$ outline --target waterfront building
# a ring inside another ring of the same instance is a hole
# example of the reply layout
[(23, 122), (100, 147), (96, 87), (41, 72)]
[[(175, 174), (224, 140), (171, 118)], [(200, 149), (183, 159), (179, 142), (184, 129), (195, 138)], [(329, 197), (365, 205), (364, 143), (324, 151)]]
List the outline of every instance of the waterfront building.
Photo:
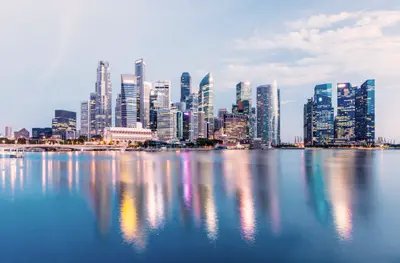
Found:
[(306, 146), (313, 145), (314, 141), (314, 122), (315, 124), (314, 116), (315, 112), (314, 107), (314, 102), (313, 98), (310, 98), (304, 106), (303, 117), (304, 122), (303, 127), (303, 131), (304, 145)]
[(137, 90), (138, 92), (137, 78), (135, 75), (127, 74), (122, 74), (121, 77), (121, 126), (127, 128), (135, 128), (137, 124)]
[(149, 129), (143, 129), (139, 123), (138, 127), (133, 128), (117, 127), (112, 127), (106, 128), (104, 137), (104, 141), (107, 143), (113, 142), (115, 143), (128, 145), (126, 144), (133, 144), (138, 142), (142, 142), (149, 141), (153, 139), (152, 131)]
[(199, 90), (199, 112), (203, 112), (204, 114), (204, 121), (206, 124), (206, 129), (204, 136), (209, 139), (213, 139), (213, 135), (214, 127), (213, 129), (214, 121), (213, 122), (214, 114), (213, 98), (214, 86), (214, 81), (213, 77), (211, 73), (209, 73), (201, 80)]
[(122, 102), (122, 98), (121, 94), (118, 94), (116, 99), (115, 112), (115, 127), (122, 127), (122, 110), (121, 106)]
[(181, 83), (181, 94), (180, 101), (186, 103), (191, 93), (192, 93), (191, 88), (191, 75), (187, 72), (183, 72), (181, 76), (181, 80), (180, 85)]
[(167, 109), (161, 109), (157, 110), (157, 134), (160, 141), (169, 142), (176, 140), (176, 128), (175, 130), (176, 124), (176, 112), (175, 110)]
[(144, 88), (144, 83), (146, 79), (146, 64), (143, 58), (142, 58), (135, 61), (135, 75), (137, 78), (137, 99), (136, 97), (137, 103), (137, 107), (136, 105), (137, 113), (137, 122), (141, 122), (144, 117), (143, 115), (142, 117), (142, 111), (145, 107), (144, 102), (145, 104), (144, 98), (146, 95), (144, 92), (145, 86)]
[(234, 143), (242, 141), (247, 139), (248, 123), (248, 117), (242, 114), (235, 114), (231, 113), (233, 114), (225, 114), (224, 117), (224, 135), (226, 135), (226, 142), (223, 143)]
[(112, 89), (110, 67), (109, 62), (105, 61), (100, 61), (98, 65), (97, 71), (96, 92), (96, 134), (101, 136), (104, 132), (104, 128), (112, 126)]
[[(315, 86), (313, 102), (314, 106), (314, 115), (312, 121), (314, 122), (313, 127), (314, 133), (312, 137), (313, 139), (313, 144), (318, 145), (323, 145), (330, 144), (334, 142), (334, 110), (332, 104), (332, 84), (323, 84)], [(309, 113), (309, 111), (306, 112)]]
[(279, 91), (276, 82), (272, 85), (262, 85), (257, 88), (257, 137), (262, 139), (264, 143), (270, 145), (275, 146), (280, 144), (280, 110), (279, 108), (280, 104), (279, 99), (280, 101)]
[(355, 114), (356, 109), (355, 104), (355, 99), (356, 91), (357, 87), (353, 87), (350, 83), (337, 83), (337, 120), (335, 130), (336, 135), (335, 142), (341, 144), (346, 143), (350, 143), (355, 141)]
[(188, 110), (184, 112), (182, 118), (182, 124), (183, 128), (182, 134), (182, 138), (184, 141), (188, 141), (190, 140), (191, 128), (191, 111)]
[(257, 108), (253, 107), (251, 108), (251, 112), (249, 120), (249, 139), (251, 139), (252, 140), (256, 138), (256, 128), (257, 130), (256, 123), (256, 109)]
[(144, 128), (149, 128), (150, 126), (150, 93), (152, 89), (152, 83), (150, 82), (144, 81), (143, 87), (143, 91), (141, 93), (141, 110), (140, 108), (141, 116), (141, 121)]
[(89, 138), (90, 119), (90, 101), (83, 101), (81, 102), (80, 117), (80, 134)]
[(4, 134), (7, 139), (12, 139), (13, 137), (12, 127), (8, 126), (6, 126), (5, 129), (5, 134)]
[(196, 139), (199, 138), (206, 138), (206, 136), (207, 130), (206, 132), (207, 126), (205, 120), (205, 113), (201, 111), (199, 111), (198, 114), (198, 124), (197, 122), (198, 128), (198, 135)]
[(167, 80), (165, 81), (155, 81), (153, 84), (153, 89), (151, 90), (155, 90), (157, 95), (157, 103), (159, 108), (162, 109), (170, 109), (170, 104), (171, 92), (170, 88), (171, 86), (171, 82)]
[[(56, 110), (55, 113), (55, 118), (53, 118), (52, 122), (52, 126), (53, 134), (61, 136), (61, 138), (65, 140), (68, 138), (75, 137), (76, 131), (76, 112), (69, 111), (63, 110)], [(70, 134), (74, 134), (73, 136)]]
[(28, 130), (24, 128), (21, 129), (21, 130), (14, 132), (14, 139), (16, 139), (23, 138), (28, 139), (30, 138), (30, 134)]
[(176, 137), (178, 140), (182, 140), (184, 139), (183, 132), (184, 123), (183, 120), (184, 112), (182, 111), (178, 111), (177, 109), (176, 114)]
[(364, 82), (361, 87), (357, 89), (356, 96), (356, 126), (355, 130), (356, 136), (356, 140), (361, 143), (371, 144), (375, 144), (375, 79), (371, 79)]
[(194, 141), (196, 141), (199, 136), (199, 132), (198, 128), (199, 128), (198, 107), (199, 103), (198, 98), (198, 94), (196, 93), (191, 93), (187, 101), (186, 106), (186, 116), (190, 117), (189, 132), (189, 140), (193, 142)]
[(96, 131), (96, 101), (97, 97), (96, 93), (92, 93), (90, 94), (89, 105), (89, 111), (90, 115), (89, 120), (90, 125), (89, 136), (88, 140), (89, 139), (95, 135), (97, 134)]
[(48, 127), (49, 128), (32, 128), (32, 139), (50, 139), (53, 135), (53, 133), (52, 128)]

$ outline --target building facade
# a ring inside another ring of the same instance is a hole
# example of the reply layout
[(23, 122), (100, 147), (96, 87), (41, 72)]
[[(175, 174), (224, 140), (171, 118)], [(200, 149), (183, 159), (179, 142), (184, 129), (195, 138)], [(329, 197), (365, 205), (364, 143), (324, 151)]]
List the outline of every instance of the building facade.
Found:
[(14, 132), (14, 139), (16, 139), (16, 140), (20, 138), (29, 139), (30, 135), (29, 131), (26, 129), (24, 128), (18, 131)]
[(279, 108), (280, 104), (279, 99), (280, 101), (279, 91), (276, 82), (272, 85), (264, 85), (257, 87), (257, 137), (262, 139), (263, 143), (274, 146), (280, 145), (280, 110)]
[(247, 139), (248, 125), (248, 117), (242, 114), (235, 114), (231, 113), (233, 114), (225, 114), (224, 117), (224, 133), (226, 140), (225, 144), (226, 143), (234, 143), (242, 141)]
[(125, 128), (135, 128), (137, 125), (137, 92), (138, 90), (137, 79), (135, 75), (127, 74), (122, 74), (121, 77), (121, 126)]
[(135, 128), (113, 127), (112, 127), (105, 130), (104, 140), (107, 144), (108, 143), (112, 142), (126, 145), (130, 143), (131, 144), (148, 141), (153, 139), (152, 133), (150, 129), (144, 129), (140, 127)]
[(96, 134), (101, 136), (104, 132), (104, 128), (112, 126), (112, 95), (111, 74), (109, 62), (105, 61), (100, 61), (98, 65), (97, 71), (96, 92)]
[(32, 139), (37, 139), (35, 140), (42, 139), (50, 139), (52, 136), (53, 135), (52, 128), (48, 127), (50, 128), (32, 128)]
[(90, 126), (90, 101), (83, 101), (81, 102), (80, 117), (80, 135), (85, 136), (88, 138), (89, 138)]
[(241, 81), (243, 82), (239, 82), (236, 86), (236, 103), (238, 106), (240, 102), (245, 100), (249, 101), (250, 106), (252, 103), (252, 93), (251, 82), (247, 81)]
[(12, 139), (14, 135), (12, 131), (12, 127), (10, 126), (6, 126), (5, 129), (5, 134), (4, 134), (7, 139)]
[(167, 109), (161, 109), (157, 110), (157, 134), (158, 138), (160, 141), (169, 142), (176, 140), (176, 112), (175, 110)]
[(192, 79), (191, 81), (191, 76), (188, 72), (184, 72), (181, 76), (181, 83), (180, 81), (181, 89), (181, 96), (180, 101), (186, 103), (191, 93), (192, 93), (191, 89)]
[(213, 96), (214, 90), (214, 80), (212, 74), (208, 73), (200, 82), (199, 95), (199, 112), (204, 112), (204, 121), (206, 126), (206, 130), (204, 136), (209, 139), (213, 139), (214, 125), (214, 94)]
[(67, 139), (74, 139), (71, 137), (76, 137), (72, 134), (76, 134), (76, 112), (69, 111), (63, 110), (56, 110), (55, 113), (55, 118), (53, 118), (52, 123), (52, 127), (53, 135), (59, 135), (62, 139), (66, 140)]
[(314, 127), (315, 122), (314, 117), (315, 112), (314, 107), (314, 102), (313, 98), (310, 98), (304, 106), (303, 117), (303, 132), (304, 144), (305, 146), (309, 146), (313, 145), (314, 141)]
[(121, 106), (122, 102), (122, 98), (121, 94), (118, 94), (116, 99), (115, 112), (115, 127), (122, 127), (122, 110)]
[(149, 128), (150, 126), (150, 93), (152, 89), (152, 83), (147, 81), (144, 81), (143, 85), (143, 89), (141, 93), (141, 110), (140, 108), (141, 116), (141, 121), (144, 128)]
[(337, 108), (335, 133), (336, 135), (335, 139), (335, 143), (343, 144), (346, 143), (351, 143), (355, 141), (355, 121), (356, 107), (355, 99), (356, 91), (357, 87), (353, 87), (350, 83), (337, 83)]
[(142, 122), (142, 111), (141, 111), (144, 107), (145, 105), (143, 104), (144, 102), (143, 96), (145, 96), (144, 92), (143, 94), (144, 88), (144, 84), (146, 77), (146, 64), (143, 58), (142, 58), (135, 61), (135, 74), (137, 78), (137, 87), (138, 85), (137, 94), (137, 99), (136, 97), (137, 103), (137, 107), (136, 105), (137, 113), (137, 122)]
[(96, 101), (97, 97), (96, 93), (91, 93), (90, 96), (89, 102), (90, 118), (89, 116), (90, 129), (89, 139), (95, 135), (97, 134), (96, 131)]
[(356, 140), (360, 143), (368, 144), (373, 145), (375, 144), (375, 80), (371, 79), (364, 82), (361, 87), (357, 89), (356, 94), (356, 127), (355, 131), (356, 135)]
[(313, 144), (317, 145), (321, 145), (332, 144), (334, 141), (334, 110), (332, 104), (332, 84), (323, 84), (315, 86), (314, 93), (313, 104), (314, 102), (314, 127)]

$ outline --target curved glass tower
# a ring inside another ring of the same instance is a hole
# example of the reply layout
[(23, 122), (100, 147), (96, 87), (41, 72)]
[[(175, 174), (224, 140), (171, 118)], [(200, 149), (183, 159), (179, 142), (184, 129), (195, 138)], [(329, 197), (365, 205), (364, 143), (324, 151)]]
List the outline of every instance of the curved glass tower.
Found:
[(208, 73), (202, 80), (200, 83), (199, 92), (199, 112), (203, 112), (204, 114), (204, 120), (207, 126), (207, 133), (205, 137), (209, 139), (213, 139), (214, 121), (213, 95), (214, 85), (214, 80), (211, 73)]

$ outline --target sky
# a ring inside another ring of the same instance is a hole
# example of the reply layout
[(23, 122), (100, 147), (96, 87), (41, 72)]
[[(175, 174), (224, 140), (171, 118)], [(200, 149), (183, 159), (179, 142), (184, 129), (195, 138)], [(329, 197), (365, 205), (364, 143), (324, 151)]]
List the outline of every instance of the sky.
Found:
[(4, 126), (9, 125), (14, 129), (51, 126), (51, 120), (56, 109), (77, 111), (79, 116), (80, 102), (89, 98), (89, 93), (94, 91), (98, 60), (108, 60), (111, 65), (113, 92), (113, 105), (120, 90), (120, 74), (134, 73), (134, 60), (144, 58), (147, 65), (147, 81), (172, 80), (172, 101), (179, 101), (181, 72), (188, 71), (192, 74), (193, 89), (197, 90), (201, 78), (209, 72), (213, 72), (215, 83), (214, 97), (215, 113), (218, 108), (230, 108), (235, 99), (235, 84), (242, 80), (252, 81), (254, 102), (257, 85), (269, 84), (276, 80), (281, 91), (281, 136), (283, 141), (293, 141), (295, 136), (303, 136), (303, 105), (312, 94), (315, 84), (349, 82), (356, 86), (371, 78), (376, 79), (376, 135), (400, 141), (400, 122), (397, 118), (400, 108), (400, 0), (338, 0), (334, 1), (300, 0), (273, 1), (265, 0), (112, 0), (62, 0), (16, 0), (10, 1), (0, 0), (0, 59), (1, 94), (0, 99), (0, 132), (4, 134)]

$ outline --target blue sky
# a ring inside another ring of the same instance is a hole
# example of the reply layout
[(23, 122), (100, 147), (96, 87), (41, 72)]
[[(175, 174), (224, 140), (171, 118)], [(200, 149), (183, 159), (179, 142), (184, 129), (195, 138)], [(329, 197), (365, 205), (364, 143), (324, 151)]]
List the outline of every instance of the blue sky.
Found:
[(5, 125), (10, 125), (14, 128), (50, 126), (55, 109), (65, 109), (79, 112), (80, 101), (88, 99), (89, 93), (93, 91), (98, 60), (108, 60), (112, 67), (114, 99), (120, 88), (119, 75), (125, 73), (133, 73), (135, 60), (142, 57), (147, 61), (147, 80), (172, 80), (172, 100), (179, 100), (179, 77), (184, 70), (192, 74), (194, 88), (198, 89), (198, 83), (207, 72), (213, 72), (215, 81), (215, 108), (230, 107), (235, 99), (235, 84), (241, 80), (252, 80), (253, 96), (258, 85), (271, 83), (276, 79), (282, 95), (282, 137), (284, 141), (292, 141), (294, 136), (302, 136), (302, 118), (303, 104), (312, 94), (314, 86), (319, 83), (350, 82), (354, 85), (360, 85), (366, 78), (376, 78), (377, 135), (400, 140), (400, 125), (398, 121), (400, 90), (400, 1), (352, 0), (325, 1), (209, 0), (198, 1), (190, 0), (148, 0), (144, 1), (128, 0), (107, 1), (103, 0), (73, 0), (65, 1), (43, 0), (37, 1), (23, 0), (3, 1), (0, 11), (0, 47), (1, 109), (0, 128), (3, 134)]

